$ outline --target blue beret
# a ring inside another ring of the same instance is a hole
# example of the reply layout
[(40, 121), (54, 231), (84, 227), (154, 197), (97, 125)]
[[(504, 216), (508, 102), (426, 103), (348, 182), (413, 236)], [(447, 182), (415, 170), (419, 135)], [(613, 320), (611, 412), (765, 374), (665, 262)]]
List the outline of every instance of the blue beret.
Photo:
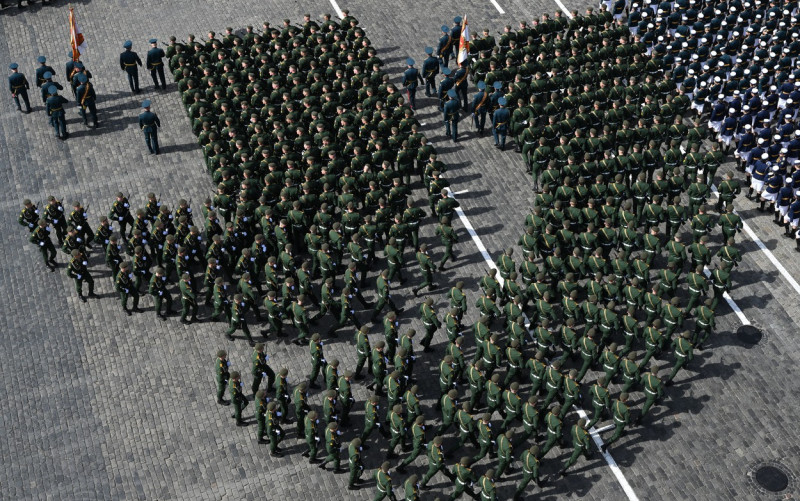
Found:
[(505, 106), (507, 103), (507, 101), (505, 97), (500, 97), (498, 100), (498, 104), (502, 106)]
[(458, 16), (456, 16), (453, 20), (454, 23), (456, 24), (460, 24), (462, 21), (462, 17)]
[(79, 73), (77, 76), (77, 78), (80, 83), (84, 83), (88, 82), (88, 77), (83, 73)]
[(445, 25), (442, 25), (441, 30), (446, 33), (449, 33), (449, 27)]
[(77, 61), (76, 63), (75, 61), (75, 68), (80, 69), (84, 69), (84, 65), (81, 61)]
[(132, 42), (129, 40), (128, 40), (124, 42), (123, 47), (126, 48), (131, 48), (132, 46)]
[(455, 90), (454, 89), (450, 89), (449, 91), (448, 89), (447, 95), (451, 98), (456, 98), (457, 95)]
[(493, 87), (496, 89), (501, 89), (502, 87), (502, 83), (500, 81), (496, 81), (493, 83)]
[(11, 63), (9, 66), (9, 67), (11, 70), (15, 70), (18, 69), (19, 65), (16, 63)]
[(72, 59), (74, 57), (74, 53), (71, 51), (70, 50), (67, 56), (68, 58)]
[(43, 74), (43, 78), (45, 79), (49, 79), (53, 77), (52, 73), (48, 71)]
[(413, 66), (415, 64), (415, 60), (414, 59), (409, 57), (409, 58), (406, 59), (406, 64), (410, 66)]
[(56, 86), (54, 85), (50, 85), (47, 90), (48, 93), (52, 95), (53, 95), (57, 94), (58, 90)]
[(477, 86), (479, 90), (483, 90), (486, 88), (486, 84), (485, 81), (482, 80), (478, 82)]
[(149, 108), (151, 105), (151, 101), (149, 100), (144, 100), (142, 103), (142, 108)]
[(39, 56), (37, 59), (38, 62), (41, 63), (45, 63), (46, 61), (46, 57), (44, 56)]
[(155, 44), (157, 43), (157, 39), (153, 38), (149, 40), (150, 45), (151, 44)]
[(425, 47), (424, 51), (425, 51), (426, 54), (431, 55), (433, 52), (433, 48), (431, 47)]
[(446, 67), (442, 69), (442, 74), (446, 76), (450, 75), (452, 72), (452, 70), (448, 67)]

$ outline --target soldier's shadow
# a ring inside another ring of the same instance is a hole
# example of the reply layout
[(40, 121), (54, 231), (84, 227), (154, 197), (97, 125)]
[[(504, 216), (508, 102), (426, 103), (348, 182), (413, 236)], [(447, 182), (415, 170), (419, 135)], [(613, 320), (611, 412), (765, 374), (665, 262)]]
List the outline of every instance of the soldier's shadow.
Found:
[[(638, 444), (649, 441), (667, 441), (670, 437), (674, 435), (675, 431), (682, 426), (682, 422), (676, 421), (666, 424), (660, 421), (670, 413), (668, 411), (657, 415), (652, 415), (650, 423), (644, 426), (641, 426), (629, 431), (626, 435), (628, 443), (632, 437), (637, 437), (633, 441)], [(620, 453), (620, 458), (615, 457), (616, 462), (623, 466), (631, 466), (637, 456), (632, 449), (628, 450), (621, 446), (620, 451), (629, 451), (629, 454)], [(612, 453), (617, 450), (613, 448)]]
[(553, 487), (540, 495), (536, 499), (551, 500), (562, 499), (567, 495), (581, 498), (587, 495), (591, 489), (599, 480), (602, 476), (599, 474), (585, 474), (588, 472), (604, 467), (606, 463), (600, 464), (594, 459), (582, 467), (570, 469), (568, 477), (562, 478), (556, 474), (550, 475), (547, 477), (548, 485)]
[[(737, 362), (730, 363), (726, 363), (724, 359), (719, 362), (705, 364), (697, 369), (695, 375), (689, 378), (677, 381), (673, 388), (680, 390), (688, 390), (693, 382), (716, 377), (726, 381), (733, 376), (736, 371), (742, 367), (741, 363)], [(713, 356), (709, 351), (708, 356)]]

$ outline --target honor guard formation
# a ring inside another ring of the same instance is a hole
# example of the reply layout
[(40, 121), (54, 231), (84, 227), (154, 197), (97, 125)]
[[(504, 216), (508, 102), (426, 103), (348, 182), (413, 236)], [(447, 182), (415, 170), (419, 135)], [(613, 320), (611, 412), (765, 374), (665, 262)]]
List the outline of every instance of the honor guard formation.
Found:
[[(775, 0), (644, 2), (617, 0), (569, 16), (559, 12), (498, 30), (483, 29), (469, 43), (467, 59), (457, 62), (464, 19), (457, 16), (421, 54), (401, 60), (402, 84), (395, 85), (357, 19), (350, 15), (261, 26), (170, 40), (163, 50), (153, 38), (144, 62), (127, 40), (118, 59), (133, 95), (140, 93), (138, 70), (144, 65), (157, 89), (166, 89), (165, 71), (172, 75), (216, 192), (198, 204), (182, 199), (171, 207), (154, 192), (132, 202), (124, 191), (92, 213), (78, 200), (24, 200), (19, 217), (50, 271), (63, 270), (74, 282), (79, 299), (95, 298), (95, 281), (106, 266), (125, 314), (132, 315), (151, 305), (160, 320), (219, 324), (220, 348), (214, 360), (217, 404), (232, 407), (231, 419), (273, 455), (299, 454), (320, 468), (348, 474), (348, 490), (362, 489), (367, 476), (375, 499), (418, 499), (433, 480), (448, 479), (447, 499), (532, 499), (544, 485), (563, 481), (582, 456), (596, 468), (610, 449), (626, 446), (629, 429), (658, 424), (653, 407), (662, 407), (673, 383), (688, 385), (686, 371), (703, 372), (694, 354), (715, 347), (715, 320), (742, 256), (736, 239), (744, 224), (733, 207), (743, 188), (800, 247), (800, 60), (800, 24), (796, 5)], [(530, 177), (533, 203), (518, 232), (476, 284), (452, 278), (464, 253), (453, 249), (468, 236), (453, 224), (461, 215), (447, 167), (423, 133), (417, 116), (428, 104), (443, 119), (446, 137), (458, 144), (462, 118), (480, 138), (489, 126), (496, 149), (512, 143)], [(43, 55), (34, 78), (57, 138), (67, 139), (63, 90)], [(65, 75), (85, 124), (99, 125), (91, 72), (70, 59)], [(159, 155), (159, 120), (149, 99), (142, 102), (138, 122), (150, 154)], [(29, 82), (13, 62), (8, 86), (18, 109), (30, 113)], [(268, 356), (279, 347), (307, 353), (308, 366), (277, 367)], [(326, 342), (347, 344), (357, 360), (351, 368), (326, 354)], [(234, 368), (228, 358), (232, 350), (249, 353), (252, 366)], [(422, 332), (400, 326), (412, 316), (421, 321)], [(739, 172), (716, 173), (722, 164), (733, 159)], [(366, 401), (355, 400), (356, 384), (371, 391)], [(426, 99), (417, 101), (416, 91), (424, 85)], [(365, 462), (381, 466), (365, 474)]]

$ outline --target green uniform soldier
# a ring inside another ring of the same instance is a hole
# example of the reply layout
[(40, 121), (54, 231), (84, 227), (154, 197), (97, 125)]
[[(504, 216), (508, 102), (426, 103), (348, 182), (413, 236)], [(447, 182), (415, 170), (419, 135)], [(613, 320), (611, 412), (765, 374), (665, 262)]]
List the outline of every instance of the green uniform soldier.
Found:
[(433, 307), (433, 299), (427, 297), (420, 308), (421, 321), (425, 327), (425, 335), (420, 343), (423, 347), (423, 351), (427, 352), (430, 351), (430, 346), (434, 333), (440, 328), (442, 324), (437, 315)]
[(420, 497), (419, 496), (420, 485), (418, 476), (416, 474), (412, 474), (412, 475), (408, 477), (404, 484), (405, 501), (419, 501)]
[(275, 385), (275, 373), (267, 363), (269, 357), (265, 352), (265, 343), (257, 343), (254, 348), (251, 358), (251, 373), (253, 377), (253, 382), (250, 390), (255, 394), (258, 390), (263, 378), (267, 376), (267, 383), (266, 392), (271, 391)]
[(681, 335), (672, 341), (672, 347), (674, 348), (675, 364), (670, 374), (664, 383), (668, 386), (672, 385), (674, 377), (682, 367), (693, 359), (693, 346), (690, 340), (692, 334), (688, 331), (684, 331)]
[(567, 377), (563, 379), (563, 401), (561, 413), (559, 417), (563, 420), (564, 418), (576, 401), (581, 400), (581, 387), (579, 381), (576, 380), (577, 374), (577, 370), (573, 369), (568, 372)]
[(338, 391), (341, 404), (341, 409), (340, 424), (345, 427), (349, 426), (350, 422), (349, 414), (355, 401), (355, 400), (352, 394), (351, 382), (353, 377), (353, 372), (349, 370), (346, 370), (343, 375), (339, 377), (338, 384)]
[[(173, 299), (166, 287), (167, 283), (166, 270), (162, 267), (157, 267), (150, 280), (148, 291), (150, 295), (154, 298), (154, 308), (156, 315), (164, 320), (166, 320), (168, 314), (172, 314)], [(162, 313), (162, 305), (166, 301), (166, 308), (164, 313)]]
[(289, 392), (288, 373), (288, 369), (284, 367), (279, 370), (277, 378), (273, 387), (275, 394), (275, 401), (279, 406), (277, 415), (281, 418), (281, 423), (287, 424), (291, 423), (289, 416), (289, 405), (290, 397)]
[(601, 451), (605, 454), (608, 448), (616, 441), (623, 436), (625, 427), (627, 426), (630, 420), (630, 412), (627, 403), (629, 397), (627, 392), (622, 392), (617, 400), (615, 400), (612, 406), (612, 411), (615, 429), (614, 434), (604, 444), (601, 448)]
[(316, 381), (326, 361), (323, 352), (323, 344), (320, 340), (320, 335), (316, 333), (312, 335), (312, 337), (308, 345), (311, 358), (311, 370), (308, 379), (310, 388), (320, 388)]
[(322, 402), (323, 416), (323, 422), (326, 424), (333, 422), (339, 422), (339, 417), (337, 413), (337, 403), (336, 398), (337, 394), (336, 390), (326, 390), (324, 393), (324, 398)]
[(653, 321), (651, 326), (645, 327), (643, 335), (645, 341), (646, 353), (644, 358), (640, 363), (641, 366), (647, 366), (647, 364), (652, 357), (660, 353), (667, 339), (660, 329), (661, 327), (661, 322), (659, 318)]
[(495, 477), (499, 478), (501, 474), (499, 467), (497, 473), (491, 468), (479, 479), (480, 495), (480, 501), (496, 501), (497, 499), (495, 481)]
[(85, 303), (87, 299), (83, 296), (82, 289), (83, 283), (86, 282), (89, 288), (89, 297), (98, 297), (94, 292), (94, 281), (88, 271), (88, 262), (83, 252), (79, 249), (73, 249), (71, 252), (71, 258), (67, 270), (68, 276), (74, 280), (76, 291), (80, 299)]
[(456, 412), (456, 422), (459, 428), (459, 439), (457, 449), (461, 449), (468, 440), (478, 448), (478, 443), (476, 437), (475, 421), (470, 413), (471, 409), (469, 402), (463, 402), (460, 409)]
[(564, 439), (562, 435), (562, 421), (559, 417), (561, 410), (560, 405), (555, 405), (545, 417), (545, 423), (547, 431), (547, 440), (542, 448), (540, 457), (544, 457), (554, 445), (558, 442), (562, 448), (564, 445)]
[(329, 423), (325, 431), (325, 446), (327, 454), (323, 461), (319, 464), (319, 468), (324, 469), (329, 462), (333, 462), (334, 468), (334, 473), (340, 473), (344, 471), (340, 466), (340, 446), (341, 448), (340, 439), (341, 431), (339, 431), (339, 425), (336, 421)]
[(274, 401), (270, 401), (267, 406), (266, 419), (267, 433), (269, 437), (270, 447), (270, 456), (281, 456), (282, 450), (279, 445), (283, 438), (283, 431), (279, 423), (281, 413), (278, 409), (278, 403)]
[(225, 334), (225, 335), (229, 340), (233, 340), (233, 333), (240, 329), (243, 331), (251, 346), (255, 346), (255, 343), (249, 330), (245, 317), (247, 310), (247, 304), (242, 294), (236, 294), (231, 308), (231, 315), (229, 327)]
[(319, 420), (316, 411), (311, 410), (303, 419), (304, 422), (303, 427), (304, 435), (308, 449), (301, 456), (309, 458), (309, 463), (312, 464), (319, 462), (317, 455), (319, 446), (320, 438), (318, 431)]
[(628, 392), (634, 385), (639, 383), (640, 379), (640, 367), (636, 362), (637, 353), (631, 350), (621, 362), (622, 377), (623, 383), (622, 392)]
[(444, 461), (444, 454), (442, 450), (443, 439), (439, 436), (435, 436), (429, 444), (428, 458), (429, 462), (429, 467), (420, 484), (420, 489), (425, 489), (429, 481), (437, 472), (442, 471), (447, 476), (449, 476)]
[(307, 382), (301, 382), (293, 389), (292, 399), (294, 404), (297, 429), (297, 436), (299, 437), (304, 434), (305, 421), (310, 408), (307, 402), (308, 395), (307, 394)]
[(355, 378), (359, 380), (363, 379), (364, 377), (361, 372), (370, 355), (370, 345), (368, 337), (368, 326), (362, 326), (356, 331), (355, 340), (358, 356), (355, 373)]
[(387, 498), (392, 501), (396, 501), (396, 498), (394, 494), (391, 477), (388, 472), (391, 466), (389, 462), (384, 462), (376, 472), (375, 476), (377, 492), (373, 500), (374, 501), (380, 501)]
[(708, 298), (704, 303), (696, 308), (693, 312), (695, 319), (695, 330), (691, 342), (697, 350), (702, 350), (704, 344), (714, 329), (715, 325), (715, 315), (713, 301)]
[(339, 374), (338, 369), (339, 363), (338, 359), (333, 359), (325, 365), (323, 372), (325, 383), (326, 390), (338, 390), (338, 386)]
[(534, 357), (528, 359), (525, 365), (525, 367), (528, 371), (529, 380), (531, 384), (530, 393), (531, 395), (535, 395), (539, 393), (542, 386), (545, 382), (545, 380), (547, 365), (544, 363), (545, 355), (542, 351), (537, 351)]
[(246, 426), (246, 422), (242, 419), (242, 413), (244, 409), (249, 403), (242, 390), (242, 384), (239, 371), (234, 371), (230, 373), (229, 388), (231, 398), (234, 408), (234, 413), (230, 416), (236, 419), (236, 426)]
[(586, 428), (586, 420), (582, 418), (571, 428), (571, 434), (573, 441), (573, 451), (570, 457), (559, 472), (560, 476), (566, 476), (568, 468), (575, 464), (579, 457), (582, 453), (588, 460), (591, 456), (591, 453), (589, 449), (590, 445), (589, 434)]
[(429, 291), (436, 289), (437, 285), (433, 283), (433, 273), (436, 272), (436, 267), (428, 255), (427, 250), (427, 244), (422, 244), (417, 248), (420, 250), (416, 253), (416, 257), (420, 266), (420, 269), (423, 276), (423, 282), (420, 286), (411, 289), (415, 296), (423, 289), (427, 287)]
[(219, 350), (217, 353), (217, 358), (215, 362), (217, 389), (217, 403), (221, 405), (229, 405), (228, 401), (224, 400), (225, 389), (227, 388), (230, 377), (229, 370), (230, 363), (227, 359), (227, 354), (225, 350)]
[[(190, 273), (183, 273), (179, 283), (179, 287), (181, 294), (182, 311), (181, 314), (181, 323), (188, 325), (197, 320), (198, 307), (195, 292), (194, 292)], [(186, 318), (191, 314), (191, 319)]]
[(391, 409), (388, 420), (391, 439), (386, 457), (390, 459), (398, 457), (394, 450), (399, 444), (403, 450), (407, 450), (406, 439), (406, 431), (405, 420), (403, 416), (403, 406), (400, 404), (395, 404)]
[(55, 272), (57, 264), (55, 260), (56, 254), (57, 252), (49, 234), (48, 224), (45, 219), (39, 219), (36, 227), (31, 233), (29, 239), (30, 242), (38, 246), (46, 266), (53, 272)]
[(39, 211), (36, 205), (29, 199), (25, 199), (23, 202), (23, 207), (18, 218), (18, 222), (20, 225), (28, 228), (29, 232), (33, 232), (35, 230), (39, 220)]
[(308, 324), (309, 322), (305, 307), (307, 299), (303, 294), (298, 296), (296, 301), (291, 303), (290, 309), (292, 317), (293, 324), (297, 330), (297, 336), (293, 341), (294, 344), (301, 345), (305, 342), (309, 335), (309, 331)]
[(517, 485), (514, 495), (513, 500), (518, 501), (522, 499), (522, 495), (530, 481), (533, 480), (537, 486), (541, 487), (541, 483), (539, 477), (539, 448), (537, 445), (533, 445), (522, 453), (520, 460), (522, 467), (523, 477)]
[(493, 374), (489, 380), (485, 383), (486, 402), (488, 410), (491, 413), (502, 410), (502, 390), (499, 385), (500, 379), (500, 374)]
[[(120, 298), (123, 308), (127, 315), (132, 315), (132, 311), (137, 312), (142, 311), (138, 309), (139, 299), (139, 292), (137, 287), (135, 287), (135, 283), (131, 269), (131, 264), (128, 260), (120, 264), (120, 270), (116, 278), (115, 287), (120, 296)], [(133, 300), (133, 309), (128, 309), (128, 299), (130, 296)]]
[(447, 500), (452, 501), (459, 498), (466, 491), (469, 496), (475, 499), (477, 497), (472, 490), (472, 486), (477, 479), (476, 478), (470, 467), (473, 461), (468, 457), (462, 457), (458, 464), (453, 466), (451, 473), (452, 478), (455, 482), (454, 490)]
[(580, 382), (592, 364), (596, 361), (598, 347), (594, 339), (595, 330), (592, 327), (579, 341), (580, 353), (583, 363), (577, 375), (577, 380)]
[(269, 439), (264, 438), (267, 434), (267, 407), (269, 403), (266, 394), (265, 390), (259, 390), (256, 394), (254, 399), (256, 406), (255, 416), (257, 421), (257, 439), (259, 444), (269, 443)]
[(383, 430), (382, 425), (378, 416), (378, 412), (380, 408), (378, 396), (374, 395), (369, 398), (365, 404), (365, 411), (364, 415), (365, 423), (360, 437), (363, 444), (372, 432), (376, 426), (384, 436), (389, 435), (387, 431)]
[(500, 434), (497, 437), (498, 464), (496, 473), (496, 477), (500, 478), (507, 469), (511, 470), (511, 465), (514, 461), (512, 439), (513, 435), (510, 430)]
[(424, 422), (424, 416), (420, 415), (415, 420), (411, 427), (412, 443), (412, 453), (395, 469), (400, 473), (404, 473), (407, 466), (411, 464), (423, 451), (426, 447), (427, 442), (425, 432), (426, 428)]
[(358, 484), (362, 482), (360, 478), (364, 468), (361, 457), (362, 453), (362, 444), (360, 438), (354, 438), (350, 443), (348, 447), (349, 467), (349, 471), (348, 490), (356, 490)]
[(492, 447), (495, 442), (494, 436), (491, 425), (491, 413), (484, 413), (477, 426), (478, 432), (479, 453), (471, 459), (476, 462), (485, 457), (488, 452), (491, 458), (495, 457), (495, 452)]
[[(519, 387), (519, 382), (513, 382), (508, 389), (504, 390), (502, 394), (503, 406), (505, 417), (500, 429), (504, 431), (508, 429), (509, 424), (515, 420), (520, 418), (522, 413), (522, 398), (518, 395)], [(499, 472), (498, 477), (501, 476)]]
[(601, 419), (603, 415), (607, 413), (611, 405), (610, 401), (609, 392), (607, 389), (607, 382), (612, 379), (602, 376), (597, 379), (595, 384), (590, 388), (591, 402), (594, 411), (592, 419), (587, 423), (586, 428), (590, 429)]
[(658, 372), (658, 368), (654, 365), (649, 373), (644, 374), (641, 378), (641, 382), (645, 393), (645, 401), (640, 415), (636, 421), (637, 425), (646, 416), (653, 404), (660, 400), (663, 395), (663, 387), (661, 379), (657, 377)]
[(222, 277), (217, 277), (214, 282), (213, 287), (212, 302), (213, 300), (213, 311), (210, 319), (213, 321), (219, 320), (220, 316), (224, 315), (226, 321), (230, 323), (231, 305), (226, 292), (227, 288)]
[(441, 408), (442, 416), (442, 424), (437, 429), (436, 435), (440, 436), (452, 426), (455, 422), (455, 417), (457, 406), (458, 391), (454, 389), (451, 389), (439, 399), (439, 407)]
[[(458, 242), (458, 237), (456, 231), (450, 223), (450, 216), (440, 217), (440, 223), (436, 226), (435, 235), (439, 236), (441, 242), (444, 247), (444, 253), (438, 265), (438, 269), (442, 271), (446, 270), (445, 264), (448, 260), (452, 261), (456, 261), (457, 259), (453, 252), (453, 245)], [(448, 198), (447, 200), (453, 200)]]

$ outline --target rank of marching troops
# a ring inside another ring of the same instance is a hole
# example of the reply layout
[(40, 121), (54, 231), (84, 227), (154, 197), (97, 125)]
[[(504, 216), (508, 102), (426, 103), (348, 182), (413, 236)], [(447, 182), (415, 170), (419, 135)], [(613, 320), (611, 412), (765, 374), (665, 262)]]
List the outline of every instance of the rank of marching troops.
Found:
[[(65, 106), (70, 100), (59, 92), (65, 87), (56, 81), (56, 70), (47, 64), (47, 58), (40, 55), (37, 59), (38, 65), (35, 72), (35, 82), (36, 88), (40, 89), (40, 96), (46, 113), (57, 138), (64, 140), (69, 137), (66, 125), (66, 115)], [(74, 61), (71, 50), (66, 65), (65, 77), (77, 106), (78, 112), (87, 128), (91, 119), (92, 128), (97, 128), (99, 124), (96, 104), (97, 96), (92, 81), (92, 73), (79, 61)], [(28, 113), (32, 110), (28, 93), (31, 87), (26, 77), (20, 72), (18, 63), (12, 63), (9, 67), (11, 71), (9, 78), (9, 88), (18, 110), (22, 111), (21, 103), (25, 105), (25, 112)]]

